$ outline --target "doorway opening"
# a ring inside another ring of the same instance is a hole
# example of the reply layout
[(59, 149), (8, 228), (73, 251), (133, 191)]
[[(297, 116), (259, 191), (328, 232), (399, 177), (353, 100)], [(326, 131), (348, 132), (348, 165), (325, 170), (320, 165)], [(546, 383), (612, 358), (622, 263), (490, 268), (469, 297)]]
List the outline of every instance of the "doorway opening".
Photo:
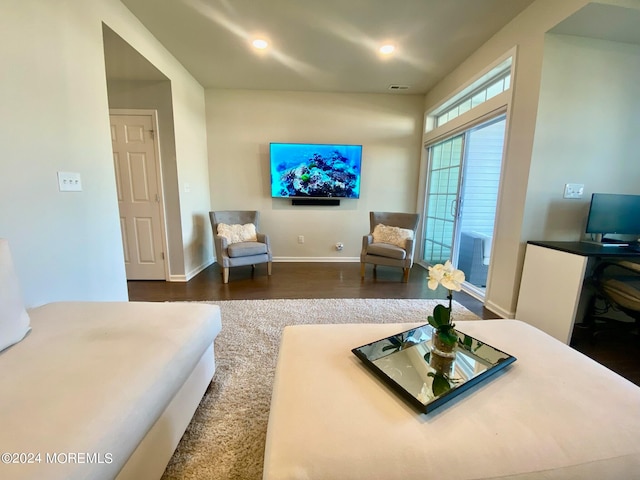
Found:
[(506, 116), (502, 115), (427, 147), (428, 169), (424, 212), (422, 262), (432, 265), (450, 260), (459, 269), (465, 272), (467, 288), (478, 297), (484, 298), (489, 271), (504, 147)]
[[(103, 35), (108, 101), (111, 115), (115, 112), (130, 115), (153, 115), (154, 139), (147, 134), (146, 142), (153, 140), (157, 162), (156, 174), (160, 180), (158, 192), (142, 194), (140, 188), (149, 179), (140, 179), (141, 183), (135, 186), (139, 199), (151, 194), (150, 199), (155, 201), (155, 194), (158, 193), (161, 213), (161, 226), (162, 244), (159, 246), (149, 240), (140, 252), (131, 252), (124, 239), (132, 230), (131, 223), (126, 233), (124, 223), (121, 217), (121, 226), (123, 230), (123, 251), (128, 280), (141, 279), (147, 280), (158, 279), (170, 281), (185, 281), (184, 268), (184, 255), (182, 238), (180, 205), (178, 184), (171, 81), (113, 30), (103, 23)], [(164, 264), (162, 278), (157, 271), (146, 278), (140, 275), (130, 273), (129, 263), (132, 255), (137, 253), (146, 262), (158, 257)], [(152, 221), (139, 219), (137, 226), (143, 236), (149, 239), (154, 238)], [(134, 155), (138, 170), (134, 173), (140, 173), (146, 160)], [(117, 186), (119, 207), (122, 193), (120, 189), (125, 183)], [(112, 124), (111, 136), (113, 140), (116, 133)], [(142, 146), (140, 129), (138, 129), (138, 141)], [(136, 138), (135, 127), (131, 131), (132, 139)], [(116, 164), (114, 157), (114, 169), (118, 168)], [(149, 130), (146, 126), (141, 130)], [(116, 177), (120, 174), (116, 170)]]

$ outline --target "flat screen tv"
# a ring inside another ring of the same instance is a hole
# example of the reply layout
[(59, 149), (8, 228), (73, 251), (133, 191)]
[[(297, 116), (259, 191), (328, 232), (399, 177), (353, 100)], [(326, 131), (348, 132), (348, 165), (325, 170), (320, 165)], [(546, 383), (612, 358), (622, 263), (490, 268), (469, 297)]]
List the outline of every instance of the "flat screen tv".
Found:
[(278, 198), (359, 198), (360, 192), (362, 149), (362, 145), (322, 144), (284, 143), (270, 143), (270, 154), (271, 197)]
[(627, 234), (631, 235), (640, 234), (640, 195), (614, 194), (594, 193), (591, 200), (589, 212), (587, 220), (586, 233), (599, 234)]

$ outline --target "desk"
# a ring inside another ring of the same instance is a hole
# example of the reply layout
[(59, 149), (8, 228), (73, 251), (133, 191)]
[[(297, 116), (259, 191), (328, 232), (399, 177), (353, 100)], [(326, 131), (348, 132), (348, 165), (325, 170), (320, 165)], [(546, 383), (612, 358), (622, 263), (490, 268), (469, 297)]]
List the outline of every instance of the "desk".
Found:
[(595, 265), (604, 258), (630, 259), (635, 260), (640, 259), (640, 251), (628, 247), (606, 246), (585, 242), (528, 241), (527, 246), (516, 312), (516, 318), (535, 326), (565, 343), (569, 344), (575, 321), (584, 317), (590, 294), (583, 288), (585, 279), (589, 277)]

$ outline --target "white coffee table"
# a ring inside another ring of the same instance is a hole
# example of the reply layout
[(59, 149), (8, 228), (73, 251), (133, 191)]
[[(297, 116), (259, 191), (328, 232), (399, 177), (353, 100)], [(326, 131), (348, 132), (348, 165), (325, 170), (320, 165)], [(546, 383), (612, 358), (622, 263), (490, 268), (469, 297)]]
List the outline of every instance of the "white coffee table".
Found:
[(309, 325), (287, 327), (283, 335), (274, 384), (264, 463), (264, 480), (293, 479), (453, 479), (572, 479), (581, 478), (618, 479), (634, 478), (640, 471), (640, 388), (534, 327), (514, 320), (457, 321), (457, 329), (517, 357), (516, 362), (428, 415), (420, 414), (377, 378), (351, 353), (351, 349), (414, 327), (421, 324)]

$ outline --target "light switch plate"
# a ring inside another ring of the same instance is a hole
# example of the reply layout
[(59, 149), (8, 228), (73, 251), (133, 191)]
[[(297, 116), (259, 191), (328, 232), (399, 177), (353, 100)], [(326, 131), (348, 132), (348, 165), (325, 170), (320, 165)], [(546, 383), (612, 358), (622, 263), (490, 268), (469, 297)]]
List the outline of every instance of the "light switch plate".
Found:
[(58, 180), (59, 192), (77, 192), (82, 191), (82, 186), (81, 177), (79, 173), (71, 172), (57, 172)]
[(584, 191), (584, 184), (577, 184), (569, 183), (565, 185), (563, 198), (571, 199), (582, 198)]

